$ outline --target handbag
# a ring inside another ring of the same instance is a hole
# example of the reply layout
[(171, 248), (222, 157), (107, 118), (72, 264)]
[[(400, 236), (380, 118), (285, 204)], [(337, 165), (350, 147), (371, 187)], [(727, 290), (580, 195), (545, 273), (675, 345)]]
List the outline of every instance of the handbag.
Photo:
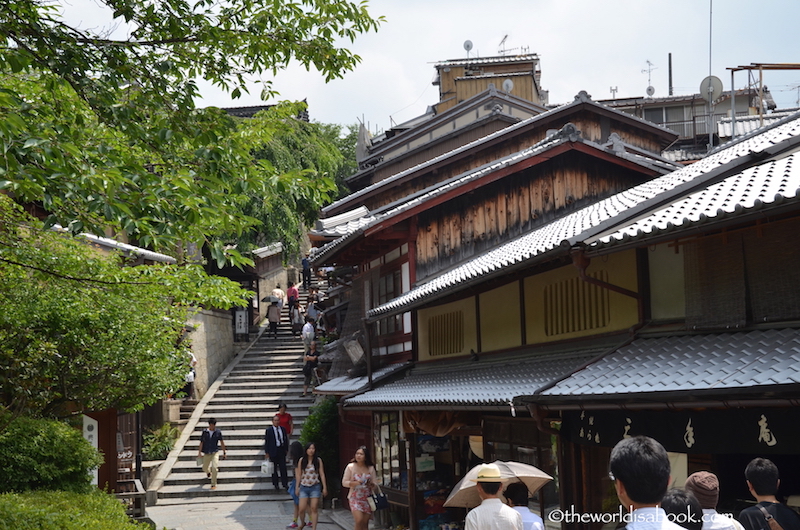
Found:
[(388, 499), (384, 493), (380, 489), (380, 487), (376, 487), (377, 492), (370, 495), (367, 499), (370, 508), (373, 512), (376, 511), (386, 509), (389, 507), (389, 503)]
[(202, 467), (203, 463), (203, 458), (202, 456), (198, 456), (197, 458), (196, 456), (196, 465), (200, 467)]
[(270, 475), (270, 476), (274, 474), (274, 463), (270, 460), (265, 460), (261, 465), (261, 471), (263, 474)]

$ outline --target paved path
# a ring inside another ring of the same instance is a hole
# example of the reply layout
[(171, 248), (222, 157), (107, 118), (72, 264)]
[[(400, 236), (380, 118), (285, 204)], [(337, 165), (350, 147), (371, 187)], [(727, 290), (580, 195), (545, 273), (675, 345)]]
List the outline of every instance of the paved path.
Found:
[[(147, 508), (147, 514), (152, 521), (156, 523), (157, 530), (239, 530), (283, 530), (292, 521), (293, 511), (292, 501), (252, 501), (238, 500), (234, 497), (228, 497), (222, 502), (211, 502), (207, 499), (199, 499), (188, 504), (156, 505)], [(343, 509), (331, 510), (320, 510), (317, 530), (352, 530), (353, 525), (352, 517), (348, 511)]]

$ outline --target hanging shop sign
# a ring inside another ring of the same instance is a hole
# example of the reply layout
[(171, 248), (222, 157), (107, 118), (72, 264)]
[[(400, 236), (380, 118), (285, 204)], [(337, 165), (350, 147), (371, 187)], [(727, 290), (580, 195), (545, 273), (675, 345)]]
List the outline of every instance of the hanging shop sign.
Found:
[(784, 408), (666, 411), (626, 411), (622, 410), (600, 411), (564, 411), (561, 433), (569, 441), (579, 444), (612, 447), (621, 439), (638, 435), (646, 435), (658, 440), (668, 451), (686, 453), (732, 454), (730, 453), (800, 454), (800, 409), (788, 407)]

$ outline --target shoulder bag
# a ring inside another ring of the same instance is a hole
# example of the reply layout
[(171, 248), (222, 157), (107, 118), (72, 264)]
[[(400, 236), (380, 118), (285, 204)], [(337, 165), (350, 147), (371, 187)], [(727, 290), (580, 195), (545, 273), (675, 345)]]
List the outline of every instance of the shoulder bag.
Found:
[(768, 524), (770, 530), (783, 530), (782, 526), (778, 522), (764, 507), (759, 504), (757, 506), (764, 516)]
[(390, 506), (387, 498), (385, 494), (381, 490), (379, 486), (376, 486), (375, 491), (367, 498), (369, 506), (372, 511), (376, 511), (386, 509)]

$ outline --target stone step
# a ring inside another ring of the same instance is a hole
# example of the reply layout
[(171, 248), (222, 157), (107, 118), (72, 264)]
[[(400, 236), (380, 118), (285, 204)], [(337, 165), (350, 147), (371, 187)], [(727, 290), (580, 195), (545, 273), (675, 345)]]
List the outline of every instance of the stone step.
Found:
[[(226, 462), (248, 462), (259, 459), (263, 459), (263, 438), (260, 446), (253, 445), (253, 447), (241, 448), (228, 448), (227, 457)], [(196, 444), (190, 449), (187, 445), (184, 449), (178, 456), (178, 463), (185, 462), (194, 465), (197, 455), (198, 445)]]
[[(250, 470), (246, 471), (223, 470), (218, 471), (218, 484), (229, 484), (236, 483), (240, 484), (266, 482), (271, 485), (272, 478), (260, 472), (260, 462), (258, 468), (254, 467)], [(195, 472), (189, 473), (171, 474), (168, 480), (165, 481), (165, 486), (180, 485), (194, 485), (201, 484), (205, 481), (211, 482), (201, 468), (196, 468)], [(292, 476), (289, 471), (287, 466), (287, 476)]]
[(248, 495), (263, 495), (268, 500), (284, 500), (291, 501), (291, 498), (285, 490), (274, 490), (271, 481), (235, 483), (228, 483), (222, 476), (218, 477), (218, 486), (216, 490), (210, 490), (210, 480), (204, 476), (201, 482), (191, 485), (164, 485), (159, 491), (159, 498), (184, 498), (207, 497), (218, 497)]
[[(223, 432), (226, 445), (230, 445), (234, 441), (253, 439), (260, 439), (263, 444), (263, 440), (268, 424), (265, 423), (263, 427), (261, 427), (250, 429), (231, 429)], [(190, 435), (189, 442), (199, 440), (201, 435), (201, 431), (196, 431)], [(295, 434), (299, 434), (300, 430), (297, 423), (294, 423)]]

